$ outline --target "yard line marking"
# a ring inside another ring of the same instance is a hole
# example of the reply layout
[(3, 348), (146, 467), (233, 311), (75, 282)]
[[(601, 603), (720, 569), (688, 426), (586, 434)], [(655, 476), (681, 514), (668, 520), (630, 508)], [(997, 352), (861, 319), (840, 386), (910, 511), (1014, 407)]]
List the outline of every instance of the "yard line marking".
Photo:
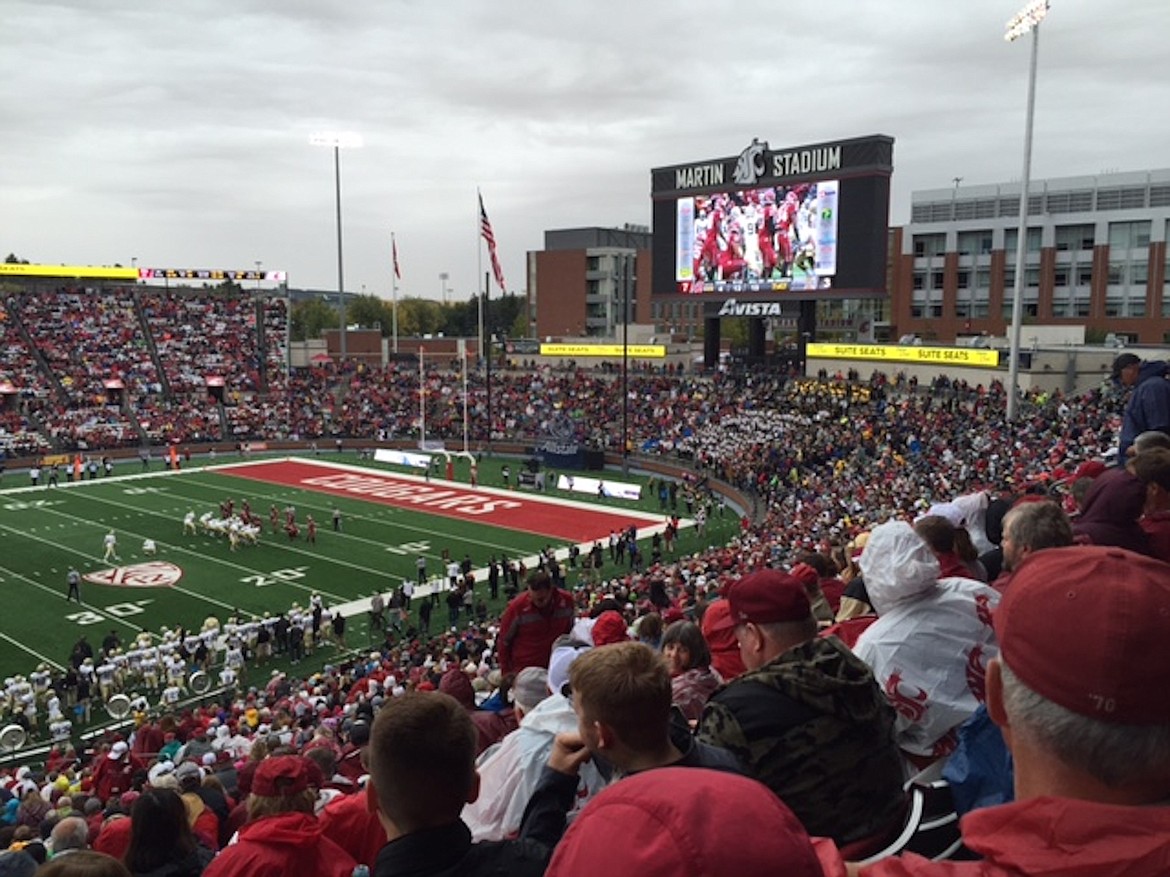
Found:
[(10, 643), (25, 652), (37, 658), (42, 662), (47, 663), (60, 670), (66, 669), (63, 665), (19, 642), (6, 634), (0, 633), (0, 638)]
[[(93, 604), (79, 604), (80, 609), (90, 611), (112, 621), (141, 632), (146, 631), (143, 627), (107, 611), (100, 607)], [(21, 574), (6, 568), (0, 568), (4, 572), (18, 580), (24, 582), (33, 587), (46, 592), (58, 598), (62, 596), (60, 590), (37, 582)], [(71, 549), (67, 549), (74, 553), (87, 557), (86, 553)], [(7, 527), (0, 527), (6, 530), (12, 530)]]

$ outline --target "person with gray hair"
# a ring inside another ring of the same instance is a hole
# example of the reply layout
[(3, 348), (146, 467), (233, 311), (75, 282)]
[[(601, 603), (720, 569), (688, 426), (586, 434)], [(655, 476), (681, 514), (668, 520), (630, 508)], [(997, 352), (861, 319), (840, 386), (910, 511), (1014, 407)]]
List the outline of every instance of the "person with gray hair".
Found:
[(514, 708), (519, 721), (523, 720), (524, 715), (528, 714), (549, 696), (548, 679), (548, 670), (536, 666), (523, 669), (516, 676), (511, 690)]
[(1161, 448), (1170, 450), (1170, 435), (1165, 432), (1154, 430), (1150, 430), (1140, 434), (1135, 438), (1131, 447), (1131, 456), (1135, 456), (1152, 449), (1157, 448)]
[(69, 852), (88, 849), (88, 839), (89, 831), (85, 819), (79, 816), (69, 816), (59, 821), (52, 829), (50, 837), (50, 846), (53, 858)]
[(936, 862), (910, 856), (895, 857), (866, 867), (852, 867), (848, 873), (871, 877), (934, 875), (993, 877), (1024, 874), (1059, 874), (1075, 877), (1115, 874), (1143, 877), (1170, 874), (1170, 701), (1165, 692), (1165, 670), (1170, 664), (1170, 638), (1166, 634), (1166, 618), (1170, 616), (1170, 569), (1160, 561), (1110, 546), (1076, 546), (1036, 552), (1021, 564), (993, 620), (1002, 652), (988, 667), (986, 692), (989, 715), (1002, 730), (1014, 760), (1015, 802), (971, 811), (960, 822), (965, 845), (984, 860), (980, 862)]
[[(1004, 572), (1009, 573), (1016, 568), (1033, 552), (1045, 549), (1071, 546), (1074, 540), (1071, 523), (1068, 517), (1057, 503), (1049, 500), (1023, 502), (1013, 507), (1004, 517), (1002, 542)], [(1006, 576), (1004, 581), (996, 584), (1001, 589), (1006, 582)]]

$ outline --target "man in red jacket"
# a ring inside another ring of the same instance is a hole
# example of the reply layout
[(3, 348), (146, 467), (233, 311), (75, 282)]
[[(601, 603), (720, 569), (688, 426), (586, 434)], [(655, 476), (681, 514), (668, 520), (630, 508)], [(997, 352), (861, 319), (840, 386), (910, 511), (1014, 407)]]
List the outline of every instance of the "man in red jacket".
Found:
[(971, 811), (961, 821), (965, 845), (985, 858), (979, 862), (934, 862), (912, 855), (891, 858), (851, 872), (866, 877), (1056, 875), (1082, 877), (1123, 873), (1129, 877), (1153, 877), (1170, 873), (1170, 701), (1164, 684), (1170, 653), (1166, 622), (1170, 614), (1170, 565), (1111, 546), (1074, 546), (1036, 551), (1021, 563), (993, 617), (1001, 652), (989, 665), (986, 684), (988, 714), (1001, 728), (1014, 759), (1015, 802)]
[(575, 613), (572, 596), (566, 591), (554, 588), (548, 574), (542, 570), (536, 570), (527, 577), (527, 590), (513, 599), (507, 607), (501, 620), (497, 646), (500, 669), (503, 674), (517, 673), (528, 666), (547, 668), (553, 643), (558, 637), (572, 632)]

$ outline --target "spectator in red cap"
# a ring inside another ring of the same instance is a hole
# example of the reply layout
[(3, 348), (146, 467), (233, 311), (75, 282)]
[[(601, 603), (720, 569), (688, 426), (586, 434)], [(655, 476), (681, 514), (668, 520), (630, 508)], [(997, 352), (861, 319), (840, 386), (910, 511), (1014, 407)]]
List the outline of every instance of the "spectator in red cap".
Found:
[(628, 627), (622, 615), (615, 610), (610, 609), (603, 612), (596, 618), (591, 630), (594, 647), (629, 641)]
[(237, 841), (224, 849), (204, 872), (207, 877), (351, 877), (355, 862), (351, 855), (324, 836), (313, 814), (317, 792), (310, 784), (311, 768), (306, 758), (290, 755), (269, 757), (260, 763), (253, 776), (248, 805), (249, 820), (239, 832)]
[(703, 877), (707, 875), (735, 875), (739, 877), (821, 877), (823, 872), (807, 833), (791, 811), (763, 786), (743, 777), (716, 771), (667, 767), (624, 780), (601, 792), (581, 813), (558, 847), (548, 870), (548, 877)]
[(901, 877), (932, 874), (980, 877), (1051, 874), (1066, 877), (1098, 877), (1106, 874), (1148, 877), (1170, 873), (1170, 697), (1166, 697), (1166, 668), (1170, 666), (1170, 568), (1158, 561), (1111, 547), (1079, 546), (1038, 552), (1021, 564), (994, 618), (1002, 653), (987, 671), (987, 703), (990, 716), (1002, 729), (1015, 761), (1015, 802), (970, 812), (961, 821), (965, 845), (985, 858), (980, 862), (932, 862), (909, 854), (859, 869), (862, 877)]
[(734, 632), (734, 626), (728, 623), (730, 608), (726, 599), (719, 599), (709, 604), (703, 614), (701, 625), (701, 632), (710, 649), (712, 668), (727, 682), (746, 671)]
[(513, 599), (507, 606), (501, 619), (497, 641), (498, 656), (501, 672), (506, 675), (516, 673), (528, 666), (547, 667), (553, 643), (559, 636), (571, 633), (575, 612), (573, 598), (567, 591), (554, 587), (550, 576), (542, 570), (535, 570), (527, 579), (527, 590)]
[(848, 844), (884, 835), (902, 818), (902, 765), (893, 739), (894, 711), (879, 690), (868, 667), (834, 637), (819, 637), (804, 586), (793, 576), (767, 568), (732, 583), (725, 592), (730, 611), (725, 625), (734, 631), (747, 672), (715, 692), (705, 709), (699, 727), (700, 740), (731, 750), (749, 775), (761, 780), (789, 806), (811, 834)]

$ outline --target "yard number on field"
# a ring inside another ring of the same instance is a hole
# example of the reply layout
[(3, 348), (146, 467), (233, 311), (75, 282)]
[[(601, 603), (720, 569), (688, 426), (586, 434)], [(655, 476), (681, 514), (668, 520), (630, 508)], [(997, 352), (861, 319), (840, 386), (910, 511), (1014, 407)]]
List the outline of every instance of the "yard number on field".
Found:
[(257, 587), (263, 587), (295, 581), (304, 578), (308, 567), (301, 567), (289, 568), (272, 571), (266, 574), (256, 574), (243, 577), (239, 580), (245, 584), (251, 584)]
[(152, 602), (150, 599), (141, 601), (114, 604), (104, 607), (105, 615), (89, 610), (66, 614), (67, 619), (79, 625), (90, 625), (102, 623), (108, 621), (107, 615), (122, 618), (139, 614), (145, 612), (142, 607)]
[(409, 555), (415, 555), (425, 553), (430, 547), (429, 542), (425, 541), (407, 542), (397, 546), (387, 546), (385, 550), (389, 552), (404, 556)]

